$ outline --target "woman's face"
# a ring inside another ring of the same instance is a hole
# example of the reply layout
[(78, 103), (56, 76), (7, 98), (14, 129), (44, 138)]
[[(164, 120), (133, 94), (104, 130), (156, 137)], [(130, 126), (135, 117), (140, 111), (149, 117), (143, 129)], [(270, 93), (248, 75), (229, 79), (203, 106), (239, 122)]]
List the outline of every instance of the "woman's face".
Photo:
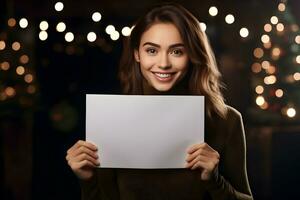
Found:
[(141, 72), (148, 84), (157, 90), (162, 92), (170, 90), (177, 83), (183, 78), (187, 71), (189, 59), (186, 50), (179, 32), (175, 25), (168, 23), (158, 23), (151, 26), (148, 30), (144, 32), (141, 38), (139, 49), (135, 51), (135, 57), (136, 61), (140, 63)]

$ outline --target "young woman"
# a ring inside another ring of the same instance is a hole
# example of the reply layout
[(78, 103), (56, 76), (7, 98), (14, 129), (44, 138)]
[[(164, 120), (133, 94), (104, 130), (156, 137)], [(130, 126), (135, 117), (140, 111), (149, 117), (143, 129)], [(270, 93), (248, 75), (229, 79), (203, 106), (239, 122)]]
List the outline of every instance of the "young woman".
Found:
[[(85, 141), (79, 141), (68, 150), (66, 158), (71, 168), (80, 180), (82, 188), (82, 198), (86, 200), (103, 199), (120, 199), (133, 200), (150, 199), (154, 200), (163, 199), (187, 199), (191, 200), (212, 199), (218, 200), (227, 199), (238, 199), (242, 200), (253, 199), (248, 182), (246, 167), (246, 154), (245, 137), (242, 120), (240, 113), (225, 104), (220, 89), (221, 85), (219, 72), (217, 68), (214, 56), (205, 33), (200, 29), (199, 22), (191, 13), (181, 6), (176, 4), (162, 4), (151, 9), (137, 21), (125, 46), (120, 65), (119, 74), (124, 94), (140, 94), (149, 95), (153, 94), (196, 95), (204, 95), (206, 102), (205, 137), (205, 142), (191, 146), (186, 153), (186, 169), (158, 169), (154, 170), (130, 169), (106, 169), (96, 168), (101, 163), (101, 148)], [(100, 160), (96, 153), (99, 148)]]

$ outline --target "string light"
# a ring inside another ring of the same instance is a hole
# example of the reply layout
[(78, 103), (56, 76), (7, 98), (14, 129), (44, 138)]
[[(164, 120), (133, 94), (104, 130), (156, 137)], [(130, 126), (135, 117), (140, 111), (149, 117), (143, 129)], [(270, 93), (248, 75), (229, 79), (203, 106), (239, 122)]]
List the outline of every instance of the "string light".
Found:
[(55, 7), (55, 10), (59, 12), (63, 10), (64, 6), (65, 5), (61, 2), (57, 2), (54, 7)]
[(126, 27), (122, 28), (121, 32), (123, 36), (129, 36), (131, 33), (131, 29), (129, 27)]
[(290, 107), (291, 108), (288, 108), (286, 113), (288, 117), (292, 118), (295, 117), (296, 113), (296, 110), (294, 108)]
[(297, 35), (295, 38), (295, 42), (298, 44), (300, 44), (300, 35)]
[(240, 36), (244, 38), (248, 37), (249, 33), (248, 29), (244, 27), (240, 29)]
[(263, 69), (267, 69), (270, 65), (270, 62), (268, 61), (263, 61), (262, 64), (261, 64)]
[(39, 35), (39, 39), (42, 41), (45, 41), (48, 37), (48, 33), (45, 31), (40, 31)]
[(272, 31), (272, 27), (271, 24), (265, 24), (264, 26), (264, 30), (267, 32), (271, 32)]
[(228, 14), (227, 16), (226, 14), (225, 21), (227, 24), (231, 24), (234, 23), (235, 19), (233, 15), (232, 14)]
[(200, 29), (204, 32), (206, 31), (207, 27), (207, 26), (204, 22), (200, 22), (199, 25), (200, 25)]
[(6, 45), (4, 41), (0, 41), (0, 50), (4, 50), (5, 49)]
[(20, 50), (21, 46), (19, 42), (18, 43), (17, 41), (12, 44), (12, 48), (15, 52), (16, 51)]
[(25, 75), (24, 79), (26, 83), (31, 83), (33, 80), (33, 76), (30, 74), (26, 74), (28, 75)]
[(258, 106), (262, 106), (265, 102), (265, 100), (263, 96), (258, 96), (256, 99), (256, 103)]
[(5, 71), (7, 71), (10, 67), (10, 66), (9, 62), (6, 61), (1, 64), (1, 69)]
[(12, 87), (7, 87), (5, 90), (6, 95), (10, 97), (11, 97), (15, 96), (16, 92), (14, 88)]
[(300, 63), (300, 56), (299, 54), (296, 58), (296, 61), (299, 65)]
[(270, 20), (272, 24), (276, 25), (278, 22), (278, 17), (274, 16), (272, 16)]
[(89, 32), (87, 36), (87, 40), (90, 42), (94, 42), (97, 38), (97, 35), (93, 32)]
[(115, 27), (112, 25), (108, 25), (105, 30), (107, 34), (111, 35), (115, 30)]
[(275, 92), (276, 97), (281, 98), (283, 95), (283, 90), (281, 89), (277, 89)]
[(27, 64), (29, 61), (29, 57), (25, 54), (20, 57), (20, 62), (23, 64)]
[(24, 29), (28, 26), (28, 20), (26, 18), (22, 18), (21, 20), (20, 18), (19, 25), (20, 27)]
[(214, 17), (215, 16), (218, 14), (218, 9), (214, 6), (213, 6), (209, 8), (209, 14)]
[(66, 30), (66, 26), (64, 22), (59, 22), (56, 27), (56, 30), (59, 32), (64, 32)]
[(256, 63), (252, 64), (251, 68), (254, 73), (258, 73), (261, 72), (261, 64), (259, 63)]
[(16, 73), (19, 75), (23, 75), (25, 72), (25, 68), (22, 66), (18, 66), (16, 69)]
[(262, 58), (264, 54), (264, 53), (263, 49), (259, 48), (256, 48), (253, 53), (256, 58)]
[(268, 35), (264, 34), (263, 36), (262, 34), (261, 40), (263, 43), (267, 43), (270, 42), (270, 37)]
[(115, 41), (118, 40), (120, 35), (119, 32), (115, 31), (112, 33), (111, 32), (111, 36), (110, 34), (111, 39)]
[(67, 32), (65, 35), (65, 40), (68, 42), (72, 42), (74, 39), (74, 34), (71, 32)]
[(264, 78), (264, 83), (268, 85), (274, 84), (276, 81), (277, 80), (275, 76), (273, 75), (271, 75)]
[(47, 21), (44, 21), (40, 22), (39, 26), (40, 30), (45, 31), (48, 29), (49, 25)]
[(258, 94), (262, 94), (264, 91), (264, 90), (263, 86), (259, 85), (255, 88), (256, 93)]
[(279, 11), (284, 12), (286, 8), (285, 4), (283, 3), (279, 3), (278, 8)]
[(92, 20), (95, 22), (99, 22), (100, 21), (102, 17), (100, 13), (98, 12), (94, 12), (92, 16)]
[(294, 73), (293, 78), (297, 81), (299, 81), (300, 79), (300, 73), (299, 72), (295, 72), (297, 73)]
[(10, 18), (8, 21), (8, 26), (10, 27), (14, 27), (16, 24), (16, 20), (14, 18)]
[(284, 29), (284, 25), (282, 23), (278, 23), (276, 26), (277, 31), (282, 32)]

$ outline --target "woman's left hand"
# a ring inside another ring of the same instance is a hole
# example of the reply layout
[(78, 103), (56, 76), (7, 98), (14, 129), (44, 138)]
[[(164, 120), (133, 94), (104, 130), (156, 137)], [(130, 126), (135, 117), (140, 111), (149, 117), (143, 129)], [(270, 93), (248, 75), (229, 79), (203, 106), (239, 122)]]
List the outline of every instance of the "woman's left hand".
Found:
[(191, 168), (192, 170), (197, 169), (202, 169), (201, 175), (201, 179), (204, 180), (210, 180), (213, 173), (217, 170), (219, 162), (220, 156), (218, 152), (216, 151), (206, 143), (202, 143), (200, 144), (196, 144), (190, 147), (187, 152), (188, 154), (186, 159), (187, 163), (185, 167), (187, 168)]

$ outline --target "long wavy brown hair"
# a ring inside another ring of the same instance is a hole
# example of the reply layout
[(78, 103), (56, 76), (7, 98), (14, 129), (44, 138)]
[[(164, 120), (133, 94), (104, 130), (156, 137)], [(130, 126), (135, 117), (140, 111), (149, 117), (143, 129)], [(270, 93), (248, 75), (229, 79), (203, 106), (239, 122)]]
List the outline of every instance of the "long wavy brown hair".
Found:
[(210, 116), (215, 113), (223, 118), (226, 116), (227, 111), (223, 96), (221, 92), (223, 85), (221, 81), (221, 75), (218, 69), (213, 51), (212, 50), (205, 32), (201, 30), (199, 22), (191, 13), (179, 4), (171, 3), (156, 5), (145, 13), (134, 25), (130, 36), (124, 39), (124, 46), (119, 68), (119, 76), (124, 94), (144, 94), (143, 89), (143, 77), (141, 73), (139, 64), (134, 57), (134, 50), (138, 50), (142, 34), (150, 28), (154, 23), (171, 23), (175, 25), (179, 31), (188, 54), (189, 58), (189, 73), (185, 76), (188, 76), (187, 93), (191, 95), (205, 95), (206, 112)]

